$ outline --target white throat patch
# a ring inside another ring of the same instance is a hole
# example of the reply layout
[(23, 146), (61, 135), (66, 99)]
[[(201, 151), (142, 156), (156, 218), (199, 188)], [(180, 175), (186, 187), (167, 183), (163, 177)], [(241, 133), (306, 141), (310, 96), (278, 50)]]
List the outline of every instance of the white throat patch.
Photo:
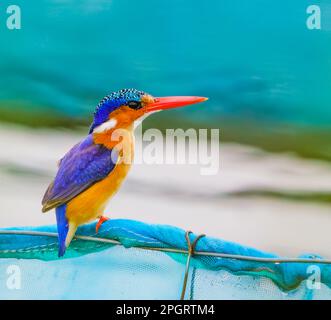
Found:
[(108, 130), (113, 129), (115, 127), (117, 123), (116, 119), (111, 119), (107, 121), (100, 125), (95, 128), (94, 127), (93, 133), (101, 133)]
[(136, 129), (143, 121), (144, 120), (151, 115), (157, 112), (159, 112), (159, 110), (152, 112), (150, 112), (144, 115), (136, 120), (135, 119), (134, 125), (134, 129)]

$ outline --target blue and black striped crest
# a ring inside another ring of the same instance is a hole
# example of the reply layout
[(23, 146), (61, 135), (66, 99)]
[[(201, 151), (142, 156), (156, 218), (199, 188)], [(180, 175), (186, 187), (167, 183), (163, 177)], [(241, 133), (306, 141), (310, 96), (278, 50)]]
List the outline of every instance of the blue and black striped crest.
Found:
[(141, 106), (141, 97), (145, 95), (145, 92), (134, 89), (123, 89), (112, 93), (103, 98), (97, 106), (94, 115), (94, 119), (90, 129), (89, 134), (93, 132), (94, 128), (100, 125), (109, 119), (109, 114), (121, 106), (126, 105), (138, 110)]

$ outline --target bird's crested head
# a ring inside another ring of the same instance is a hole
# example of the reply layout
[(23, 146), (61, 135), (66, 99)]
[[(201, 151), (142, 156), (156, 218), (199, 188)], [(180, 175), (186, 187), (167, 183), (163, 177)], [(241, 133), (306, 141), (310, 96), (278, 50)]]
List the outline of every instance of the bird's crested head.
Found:
[(134, 115), (136, 114), (139, 119), (142, 110), (138, 111), (143, 108), (143, 97), (150, 97), (151, 100), (153, 98), (144, 92), (134, 89), (124, 89), (117, 91), (113, 92), (102, 99), (97, 106), (94, 113), (94, 117), (93, 122), (90, 128), (90, 134), (99, 127), (113, 118), (113, 121), (115, 121), (115, 117), (121, 113), (129, 115)]
[(157, 111), (179, 107), (200, 102), (207, 100), (207, 98), (201, 97), (184, 96), (168, 97), (154, 97), (151, 95), (142, 91), (134, 89), (121, 89), (123, 90), (116, 91), (106, 96), (100, 101), (95, 110), (93, 122), (90, 128), (90, 133), (104, 131), (116, 126), (124, 127), (131, 125), (135, 121), (142, 117)]

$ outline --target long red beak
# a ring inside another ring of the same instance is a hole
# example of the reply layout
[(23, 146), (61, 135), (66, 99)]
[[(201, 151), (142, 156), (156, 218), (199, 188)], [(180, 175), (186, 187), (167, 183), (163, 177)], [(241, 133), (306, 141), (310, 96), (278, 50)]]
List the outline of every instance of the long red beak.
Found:
[(153, 103), (147, 105), (147, 112), (151, 112), (155, 111), (168, 109), (175, 108), (202, 102), (203, 102), (209, 99), (204, 97), (188, 96), (173, 96), (169, 97), (157, 97)]

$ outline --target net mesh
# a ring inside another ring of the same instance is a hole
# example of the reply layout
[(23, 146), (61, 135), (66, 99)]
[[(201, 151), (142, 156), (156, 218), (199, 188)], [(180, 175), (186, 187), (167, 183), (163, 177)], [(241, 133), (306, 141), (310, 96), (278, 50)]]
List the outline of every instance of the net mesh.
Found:
[[(182, 292), (185, 299), (331, 299), (330, 283), (331, 277), (331, 266), (328, 261), (314, 255), (307, 255), (300, 257), (310, 260), (287, 260), (268, 253), (223, 240), (207, 237), (200, 238), (188, 264), (189, 248), (185, 231), (171, 226), (152, 225), (130, 220), (111, 220), (104, 223), (95, 235), (95, 224), (83, 225), (78, 231), (64, 258), (57, 258), (56, 226), (13, 228), (0, 230), (0, 272), (0, 299), (179, 299)], [(19, 289), (12, 289), (8, 284), (11, 274), (5, 271), (11, 266), (17, 266), (20, 272), (21, 282)], [(318, 271), (314, 276), (312, 282), (311, 265)], [(197, 236), (190, 234), (191, 243)], [(184, 282), (186, 273), (188, 282)]]

